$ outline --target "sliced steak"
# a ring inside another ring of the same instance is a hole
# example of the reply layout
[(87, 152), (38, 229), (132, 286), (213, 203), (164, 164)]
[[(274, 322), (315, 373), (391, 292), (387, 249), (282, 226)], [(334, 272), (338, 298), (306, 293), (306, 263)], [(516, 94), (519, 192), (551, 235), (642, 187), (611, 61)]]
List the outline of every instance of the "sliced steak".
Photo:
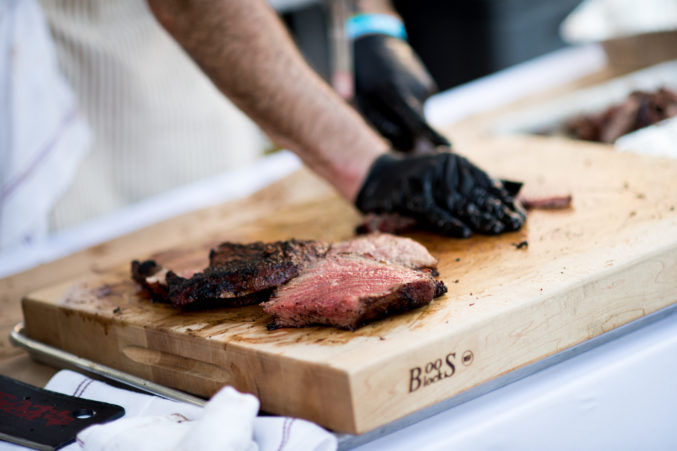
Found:
[[(356, 239), (330, 244), (320, 241), (300, 241), (294, 239), (269, 243), (257, 242), (246, 244), (226, 242), (211, 250), (209, 266), (205, 270), (179, 273), (167, 270), (152, 260), (132, 262), (132, 277), (148, 291), (154, 301), (171, 302), (174, 306), (185, 308), (235, 307), (259, 303), (268, 300), (274, 289), (305, 273), (305, 269), (322, 259), (331, 258), (333, 262), (339, 257), (358, 255), (374, 261), (425, 271), (426, 278), (431, 274), (437, 275), (437, 260), (420, 244), (410, 239), (387, 234), (370, 234)], [(370, 274), (353, 273), (352, 277), (357, 281), (369, 278)]]
[(210, 266), (203, 271), (188, 278), (183, 278), (170, 271), (167, 275), (168, 297), (174, 306), (183, 306), (196, 302), (205, 302), (214, 301), (220, 306), (241, 306), (259, 302), (267, 297), (271, 290), (297, 276), (305, 267), (326, 254), (329, 244), (319, 241), (301, 241), (293, 239), (268, 243), (256, 242), (247, 244), (223, 243), (210, 252)]
[(391, 314), (405, 311), (426, 305), (435, 297), (442, 295), (447, 290), (443, 283), (434, 279), (428, 274), (397, 265), (387, 264), (363, 257), (347, 255), (334, 255), (318, 260), (297, 277), (278, 289), (275, 295), (263, 305), (264, 310), (273, 316), (273, 322), (268, 328), (293, 327), (300, 327), (318, 324), (353, 330), (368, 322)]
[(180, 277), (172, 271), (168, 271), (166, 275), (166, 281), (168, 288), (168, 294), (167, 298), (174, 306), (192, 310), (225, 307), (238, 307), (257, 304), (269, 299), (275, 285), (271, 279), (259, 280), (261, 289), (250, 291), (243, 291), (238, 295), (233, 295), (231, 279), (228, 275), (220, 274), (212, 268), (208, 268), (189, 278)]
[(209, 266), (213, 268), (217, 267), (235, 270), (246, 268), (262, 267), (261, 272), (269, 272), (282, 262), (288, 261), (297, 266), (301, 266), (322, 256), (328, 251), (329, 243), (315, 240), (301, 240), (291, 239), (289, 240), (266, 243), (260, 241), (246, 244), (227, 242), (222, 243), (210, 251), (209, 260)]
[(648, 92), (642, 91), (634, 91), (621, 103), (614, 105), (599, 113), (579, 116), (569, 120), (565, 126), (567, 133), (574, 138), (585, 140), (609, 143), (615, 142), (619, 137), (669, 118), (677, 116), (677, 93), (666, 88), (661, 88), (655, 91)]
[[(155, 260), (148, 260), (141, 262), (134, 260), (131, 265), (132, 278), (144, 288), (148, 293), (153, 301), (160, 302), (170, 302), (169, 297), (169, 287), (167, 281), (167, 276), (171, 271), (158, 264)], [(183, 270), (177, 274), (182, 278), (189, 278), (200, 271), (199, 269), (193, 269), (191, 270)], [(171, 274), (177, 276), (176, 272)]]
[(436, 269), (438, 262), (423, 245), (409, 238), (383, 233), (375, 233), (349, 240), (332, 244), (327, 255), (354, 254), (365, 256), (381, 262), (401, 265), (411, 269), (430, 270), (436, 275)]
[(566, 209), (570, 207), (572, 202), (572, 194), (566, 194), (562, 195), (543, 197), (536, 197), (520, 196), (518, 199), (527, 210), (540, 209), (552, 210), (557, 209)]
[(378, 214), (374, 213), (368, 213), (364, 218), (362, 223), (357, 226), (355, 230), (357, 234), (365, 234), (377, 232), (389, 233), (396, 234), (403, 233), (412, 229), (416, 226), (417, 220), (413, 218), (399, 215), (395, 213), (382, 213)]

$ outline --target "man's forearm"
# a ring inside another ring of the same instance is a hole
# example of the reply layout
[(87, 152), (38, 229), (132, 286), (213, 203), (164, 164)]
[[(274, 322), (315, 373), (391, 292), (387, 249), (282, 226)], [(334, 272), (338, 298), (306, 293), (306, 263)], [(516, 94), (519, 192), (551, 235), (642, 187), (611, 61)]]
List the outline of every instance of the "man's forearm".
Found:
[(149, 0), (150, 7), (160, 22), (184, 48), (223, 93), (256, 122), (277, 143), (297, 153), (307, 165), (331, 182), (347, 198), (353, 201), (373, 160), (388, 149), (384, 140), (374, 131), (307, 66), (277, 16), (263, 0), (227, 0), (213, 1), (181, 0)]

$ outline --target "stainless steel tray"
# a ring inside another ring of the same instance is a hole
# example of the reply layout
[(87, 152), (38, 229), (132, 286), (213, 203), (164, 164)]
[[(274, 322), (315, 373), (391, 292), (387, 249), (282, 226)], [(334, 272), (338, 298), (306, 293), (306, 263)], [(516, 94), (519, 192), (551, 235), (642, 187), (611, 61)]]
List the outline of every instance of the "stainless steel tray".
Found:
[(199, 406), (203, 406), (207, 400), (147, 380), (77, 356), (73, 354), (45, 344), (30, 338), (23, 333), (23, 323), (18, 323), (10, 333), (10, 341), (15, 345), (25, 348), (33, 359), (58, 368), (76, 369), (88, 374), (98, 376), (141, 391), (153, 394), (169, 399), (185, 402)]
[[(359, 436), (355, 435), (336, 433), (340, 450), (350, 449), (374, 440), (399, 430), (446, 410), (459, 405), (566, 360), (671, 315), (677, 314), (677, 302), (658, 311), (636, 320), (539, 361), (511, 372), (435, 405), (414, 413), (384, 426)], [(200, 406), (205, 404), (207, 400), (153, 382), (80, 357), (32, 339), (23, 333), (23, 323), (19, 323), (11, 330), (10, 339), (14, 345), (25, 348), (33, 359), (58, 368), (78, 369), (82, 372), (115, 382), (121, 385), (170, 399), (186, 402)]]

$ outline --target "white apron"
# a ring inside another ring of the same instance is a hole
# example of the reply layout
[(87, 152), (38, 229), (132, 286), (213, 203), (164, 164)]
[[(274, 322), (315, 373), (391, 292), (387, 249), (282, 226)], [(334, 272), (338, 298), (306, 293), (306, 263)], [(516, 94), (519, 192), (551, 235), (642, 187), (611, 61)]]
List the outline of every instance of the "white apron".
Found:
[(80, 166), (69, 188), (56, 204), (51, 217), (52, 229), (61, 229), (174, 187), (251, 162), (262, 153), (266, 140), (258, 128), (225, 98), (157, 22), (144, 0), (41, 0), (56, 46), (60, 68), (74, 90), (92, 132), (91, 150)]

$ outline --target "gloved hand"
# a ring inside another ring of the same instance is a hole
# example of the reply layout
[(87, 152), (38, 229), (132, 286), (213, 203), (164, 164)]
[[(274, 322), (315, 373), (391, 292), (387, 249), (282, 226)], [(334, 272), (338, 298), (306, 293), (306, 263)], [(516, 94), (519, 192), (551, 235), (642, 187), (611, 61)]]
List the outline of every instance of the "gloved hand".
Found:
[(483, 171), (463, 157), (448, 151), (425, 155), (405, 155), (385, 154), (375, 160), (359, 192), (355, 204), (362, 212), (393, 213), (415, 218), (422, 226), (439, 233), (456, 237), (468, 237), (474, 232), (492, 235), (517, 230), (523, 225), (526, 216), (522, 208), (497, 180), (493, 180)]
[(438, 146), (450, 146), (448, 140), (437, 132), (426, 122), (423, 112), (423, 102), (436, 91), (435, 83), (407, 42), (401, 39), (384, 34), (370, 34), (356, 38), (354, 42), (355, 104), (362, 114), (384, 137), (390, 141), (395, 150), (419, 153), (431, 151)]

